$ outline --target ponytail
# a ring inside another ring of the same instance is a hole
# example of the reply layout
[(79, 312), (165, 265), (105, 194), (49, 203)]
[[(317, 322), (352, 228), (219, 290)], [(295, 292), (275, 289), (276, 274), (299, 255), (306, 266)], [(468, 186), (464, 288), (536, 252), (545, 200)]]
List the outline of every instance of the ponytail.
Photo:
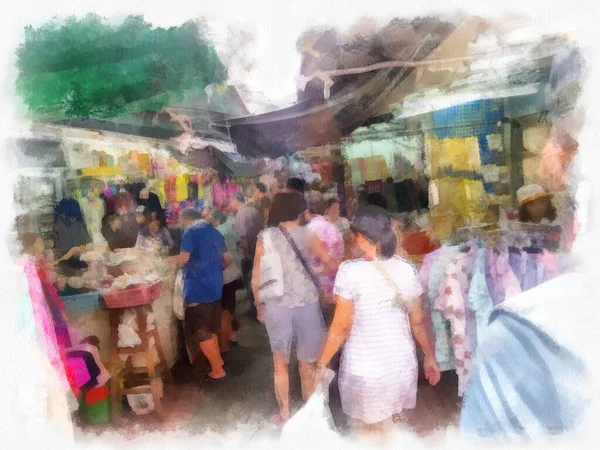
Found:
[(390, 227), (386, 227), (381, 236), (380, 241), (380, 252), (382, 257), (386, 259), (390, 259), (396, 254), (398, 238), (394, 230)]

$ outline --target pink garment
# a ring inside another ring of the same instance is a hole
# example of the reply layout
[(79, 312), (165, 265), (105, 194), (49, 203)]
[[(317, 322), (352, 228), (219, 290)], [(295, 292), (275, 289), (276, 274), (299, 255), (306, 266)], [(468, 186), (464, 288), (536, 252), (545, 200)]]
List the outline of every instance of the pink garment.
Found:
[(522, 292), (520, 284), (518, 279), (510, 266), (508, 252), (501, 252), (498, 255), (495, 250), (488, 253), (488, 260), (490, 275), (492, 280), (490, 292), (495, 306), (514, 296)]
[[(343, 237), (337, 227), (329, 222), (322, 216), (316, 216), (308, 225), (309, 230), (317, 236), (325, 245), (331, 254), (336, 260), (341, 261), (344, 256), (344, 242)], [(311, 264), (319, 280), (321, 288), (327, 296), (331, 303), (333, 303), (333, 289), (336, 275), (336, 271), (331, 271), (327, 270), (318, 258), (312, 257)]]
[(111, 198), (112, 196), (112, 192), (110, 188), (110, 187), (107, 186), (102, 189), (102, 193), (107, 200)]
[(478, 251), (477, 245), (472, 245), (468, 253), (459, 252), (447, 269), (444, 281), (440, 285), (439, 295), (435, 304), (435, 309), (439, 310), (450, 323), (452, 331), (452, 345), (456, 363), (456, 372), (459, 378), (458, 387), (458, 395), (462, 396), (466, 389), (473, 364), (472, 357), (475, 340), (473, 333), (473, 319), (466, 307), (473, 267)]
[(551, 191), (558, 191), (563, 189), (568, 186), (568, 170), (571, 163), (578, 150), (578, 142), (561, 126), (557, 126), (553, 133), (553, 137), (549, 138), (542, 151), (542, 158), (538, 172), (538, 176), (543, 180), (546, 188)]
[(419, 279), (423, 288), (423, 292), (427, 293), (429, 288), (429, 278), (430, 272), (436, 257), (440, 250), (438, 249), (426, 255), (423, 260), (419, 273)]
[(543, 265), (547, 272), (548, 278), (554, 278), (561, 275), (560, 263), (557, 255), (546, 250), (544, 250), (541, 259)]
[(216, 183), (212, 185), (213, 195), (213, 200), (214, 206), (218, 207), (216, 208), (221, 208), (225, 206), (226, 196), (226, 189), (220, 184)]
[(69, 349), (71, 351), (80, 351), (89, 352), (93, 357), (101, 373), (96, 378), (98, 386), (104, 386), (110, 379), (110, 374), (105, 367), (102, 362), (99, 352), (98, 348), (92, 345), (88, 344), (80, 344), (82, 345), (75, 346)]
[(68, 359), (69, 367), (74, 376), (74, 380), (77, 386), (84, 386), (91, 378), (88, 368), (83, 358), (79, 357), (69, 357)]
[(123, 192), (117, 194), (109, 199), (107, 207), (107, 213), (118, 212), (120, 208), (124, 208), (127, 214), (133, 214), (135, 210), (137, 205), (135, 200), (132, 195), (128, 192)]
[(72, 388), (69, 382), (65, 368), (65, 364), (66, 357), (58, 342), (53, 320), (42, 288), (42, 284), (38, 274), (37, 268), (32, 258), (24, 257), (19, 260), (19, 264), (23, 267), (28, 282), (30, 297), (32, 302), (33, 310), (39, 336), (38, 340), (44, 353), (55, 370), (62, 387), (65, 391), (71, 390)]

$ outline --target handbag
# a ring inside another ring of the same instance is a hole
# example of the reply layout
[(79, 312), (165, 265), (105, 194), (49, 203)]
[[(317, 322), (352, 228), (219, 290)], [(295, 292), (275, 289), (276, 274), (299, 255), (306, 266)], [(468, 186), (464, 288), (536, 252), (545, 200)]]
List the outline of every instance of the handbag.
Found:
[(284, 290), (283, 268), (280, 256), (271, 239), (270, 230), (266, 230), (262, 235), (262, 239), (264, 252), (260, 260), (260, 283), (258, 290), (260, 297), (269, 298), (277, 298), (283, 296)]
[(285, 228), (280, 226), (279, 228), (288, 241), (297, 257), (301, 263), (306, 272), (313, 283), (318, 293), (321, 304), (324, 305), (327, 303), (326, 299), (321, 290), (319, 281), (307, 262), (306, 260), (289, 233)]

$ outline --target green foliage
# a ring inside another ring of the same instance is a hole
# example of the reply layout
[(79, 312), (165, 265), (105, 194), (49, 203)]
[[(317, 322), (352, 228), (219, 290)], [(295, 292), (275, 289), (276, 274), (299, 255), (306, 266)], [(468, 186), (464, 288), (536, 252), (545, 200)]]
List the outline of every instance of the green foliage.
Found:
[(16, 87), (36, 120), (56, 120), (87, 117), (106, 118), (145, 111), (157, 111), (174, 101), (180, 101), (188, 90), (200, 91), (213, 82), (219, 83), (225, 80), (226, 72), (210, 42), (203, 38), (200, 26), (192, 21), (170, 29), (154, 28), (139, 16), (131, 16), (119, 25), (112, 25), (96, 15), (90, 15), (82, 19), (70, 18), (63, 23), (50, 22), (38, 29), (26, 28), (25, 41), (17, 50), (19, 74)]

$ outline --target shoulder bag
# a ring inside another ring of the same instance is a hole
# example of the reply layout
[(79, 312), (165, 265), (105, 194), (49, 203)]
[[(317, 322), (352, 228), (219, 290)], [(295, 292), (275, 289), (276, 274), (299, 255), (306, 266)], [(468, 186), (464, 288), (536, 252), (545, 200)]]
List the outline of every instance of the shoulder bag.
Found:
[(283, 296), (284, 290), (283, 267), (279, 253), (273, 244), (271, 237), (272, 229), (268, 229), (262, 233), (263, 250), (263, 254), (260, 260), (260, 284), (258, 289), (260, 297), (268, 299), (275, 298)]
[(324, 296), (320, 287), (320, 283), (301, 252), (290, 234), (285, 228), (280, 226), (279, 228), (288, 241), (294, 252), (301, 263), (307, 274), (313, 283), (316, 289), (319, 296), (319, 300), (323, 306), (326, 302)]

